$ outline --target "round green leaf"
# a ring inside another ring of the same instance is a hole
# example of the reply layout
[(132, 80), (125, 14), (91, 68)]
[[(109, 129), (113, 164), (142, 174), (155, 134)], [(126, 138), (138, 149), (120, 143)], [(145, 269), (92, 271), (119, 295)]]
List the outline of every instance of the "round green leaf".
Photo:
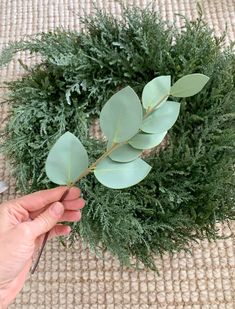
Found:
[[(110, 158), (115, 161), (120, 162), (128, 162), (134, 160), (138, 158), (142, 152), (142, 150), (138, 150), (132, 147), (128, 144), (124, 144), (120, 146), (109, 155)], [(113, 142), (108, 142), (108, 144), (107, 149), (109, 149), (111, 147), (112, 143)]]
[(100, 125), (102, 130), (105, 135), (110, 141), (118, 143), (121, 142), (126, 141), (136, 134), (141, 126), (143, 114), (142, 107), (141, 103), (137, 95), (132, 88), (128, 86), (118, 92), (111, 97), (104, 106), (101, 111), (100, 118)]
[(133, 137), (129, 142), (130, 145), (135, 148), (140, 149), (150, 149), (158, 145), (162, 142), (164, 138), (167, 133), (167, 131), (162, 133), (148, 134), (144, 133), (140, 133)]
[(151, 166), (141, 159), (137, 159), (133, 161), (126, 163), (121, 163), (115, 162), (109, 158), (106, 158), (98, 164), (94, 172), (95, 176), (100, 183), (107, 187), (115, 189), (121, 189), (129, 187), (135, 185), (141, 181), (147, 176), (151, 169)]
[(184, 76), (178, 80), (177, 80), (175, 84), (171, 87), (170, 94), (175, 97), (187, 97), (192, 96), (198, 93), (205, 86), (209, 79), (209, 77), (205, 75), (197, 73), (193, 74), (191, 74)]
[(49, 179), (53, 182), (60, 185), (67, 185), (75, 181), (78, 177), (88, 166), (88, 156), (86, 150), (82, 144), (76, 136), (69, 132), (65, 132), (56, 142), (50, 151), (47, 158), (46, 163), (46, 173)]
[(170, 93), (171, 83), (171, 76), (167, 75), (168, 76), (160, 76), (155, 78), (145, 85), (142, 95), (142, 102), (145, 109), (149, 108), (149, 107), (153, 108), (158, 102), (162, 103), (166, 101)]
[(168, 130), (173, 126), (177, 119), (179, 114), (180, 108), (180, 103), (171, 101), (167, 101), (160, 107), (151, 113), (148, 117), (144, 119), (141, 130), (147, 133), (162, 133)]

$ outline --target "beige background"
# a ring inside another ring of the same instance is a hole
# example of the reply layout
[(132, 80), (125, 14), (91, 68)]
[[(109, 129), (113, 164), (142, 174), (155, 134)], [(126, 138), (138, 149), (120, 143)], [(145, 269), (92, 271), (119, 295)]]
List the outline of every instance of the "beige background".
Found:
[[(47, 247), (36, 274), (30, 278), (22, 292), (10, 308), (68, 308), (89, 309), (136, 308), (199, 309), (231, 309), (235, 308), (235, 243), (233, 238), (210, 243), (204, 241), (192, 246), (192, 255), (183, 253), (177, 254), (172, 257), (165, 255), (163, 259), (156, 258), (156, 262), (159, 268), (160, 276), (150, 271), (143, 270), (138, 272), (133, 270), (121, 269), (117, 261), (107, 255), (98, 259), (78, 242), (74, 249), (66, 250), (55, 241), (48, 243)], [(0, 0), (0, 48), (10, 41), (18, 40), (24, 36), (43, 31), (53, 30), (57, 26), (79, 30), (80, 26), (79, 16), (93, 11), (92, 1), (88, 0)], [(227, 43), (235, 38), (235, 0), (202, 0), (205, 18), (217, 34), (222, 33), (227, 22)], [(163, 18), (172, 21), (176, 19), (178, 26), (183, 21), (174, 13), (180, 13), (192, 18), (196, 16), (196, 0), (155, 0), (153, 5), (161, 14)], [(4, 178), (10, 185), (9, 190), (0, 198), (5, 199), (13, 198), (16, 194), (14, 186), (14, 181), (9, 175), (9, 169), (1, 156), (0, 161), (0, 180)], [(22, 73), (17, 62), (16, 60), (0, 73), (1, 84), (4, 80), (15, 78)], [(116, 15), (121, 15), (119, 3), (113, 0), (93, 0), (96, 5)], [(0, 121), (2, 126), (8, 108), (3, 102), (0, 106)], [(151, 2), (146, 0), (125, 0), (131, 5), (144, 6)], [(26, 59), (27, 54), (21, 52), (20, 56), (30, 63), (33, 59)], [(221, 232), (227, 236), (230, 232), (224, 227)], [(3, 101), (4, 89), (1, 89), (0, 97)], [(234, 224), (231, 229), (235, 231)]]

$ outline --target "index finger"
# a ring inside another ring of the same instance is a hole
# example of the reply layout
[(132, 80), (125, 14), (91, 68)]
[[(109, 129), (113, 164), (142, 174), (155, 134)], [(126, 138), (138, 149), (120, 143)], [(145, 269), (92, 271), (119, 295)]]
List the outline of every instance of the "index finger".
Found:
[[(39, 210), (52, 203), (60, 200), (63, 195), (68, 188), (68, 187), (64, 186), (60, 186), (52, 189), (44, 190), (33, 193), (22, 197), (10, 202), (15, 202), (21, 206), (28, 211), (32, 211)], [(74, 187), (69, 190), (69, 191), (65, 198), (66, 201), (73, 200), (77, 199), (80, 195), (80, 193), (81, 193), (79, 188)]]

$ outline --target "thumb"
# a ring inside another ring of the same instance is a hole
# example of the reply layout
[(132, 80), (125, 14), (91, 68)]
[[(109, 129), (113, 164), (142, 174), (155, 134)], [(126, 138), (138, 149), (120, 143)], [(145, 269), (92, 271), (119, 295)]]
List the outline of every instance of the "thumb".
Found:
[(59, 202), (54, 202), (49, 208), (39, 215), (39, 216), (29, 223), (31, 226), (31, 230), (34, 237), (37, 237), (47, 232), (53, 228), (61, 218), (64, 212), (64, 208), (63, 204)]

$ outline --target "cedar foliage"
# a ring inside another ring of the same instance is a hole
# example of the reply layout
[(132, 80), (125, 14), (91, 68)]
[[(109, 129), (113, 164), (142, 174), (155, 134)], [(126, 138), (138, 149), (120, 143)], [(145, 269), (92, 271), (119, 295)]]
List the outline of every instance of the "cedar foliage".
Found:
[(216, 38), (206, 25), (201, 17), (192, 22), (185, 20), (185, 27), (180, 30), (163, 22), (156, 13), (148, 9), (125, 9), (123, 19), (119, 21), (105, 13), (98, 11), (95, 16), (85, 18), (85, 31), (81, 32), (59, 30), (40, 34), (26, 41), (13, 43), (3, 51), (0, 61), (1, 65), (9, 62), (15, 52), (28, 49), (31, 53), (39, 53), (42, 57), (42, 61), (29, 69), (25, 64), (26, 74), (21, 79), (8, 83), (9, 90), (8, 100), (11, 105), (11, 116), (4, 132), (5, 140), (1, 148), (12, 164), (19, 189), (25, 193), (53, 186), (46, 178), (44, 164), (49, 150), (59, 136), (68, 130), (80, 138), (92, 160), (103, 152), (105, 145), (101, 142), (88, 138), (88, 128), (91, 119), (98, 114), (102, 106), (116, 90), (129, 84), (140, 95), (145, 84), (158, 75), (171, 75), (175, 80), (186, 74), (199, 72), (210, 76), (209, 84), (197, 95), (181, 100), (182, 104), (180, 116), (175, 126), (170, 130), (169, 145), (165, 150), (146, 159), (153, 168), (148, 177), (138, 185), (124, 190), (114, 190), (104, 187), (91, 175), (82, 180), (79, 185), (87, 202), (81, 222), (73, 224), (73, 231), (70, 238), (71, 243), (79, 236), (96, 251), (107, 250), (117, 257), (123, 264), (130, 265), (132, 257), (151, 269), (155, 269), (154, 256), (186, 249), (191, 241), (205, 238), (212, 239), (219, 237), (215, 223), (235, 219), (233, 166), (234, 162), (234, 142), (235, 58), (230, 48), (220, 51), (223, 46), (223, 38)]

